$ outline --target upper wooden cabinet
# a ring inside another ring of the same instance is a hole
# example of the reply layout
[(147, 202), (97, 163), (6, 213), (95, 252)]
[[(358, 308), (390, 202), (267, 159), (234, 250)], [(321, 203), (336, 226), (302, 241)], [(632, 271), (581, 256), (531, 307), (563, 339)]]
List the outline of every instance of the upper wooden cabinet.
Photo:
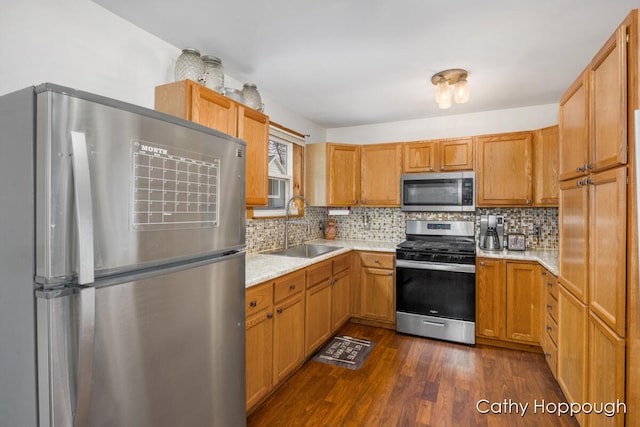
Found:
[(400, 206), (400, 179), (402, 171), (402, 144), (398, 143), (384, 144), (362, 145), (360, 149), (361, 157), (361, 198), (360, 203), (364, 206)]
[(588, 88), (589, 84), (588, 71), (584, 71), (573, 83), (561, 98), (559, 113), (559, 132), (560, 140), (559, 163), (559, 180), (565, 180), (585, 175), (590, 152), (588, 120)]
[(591, 132), (591, 158), (587, 168), (598, 171), (626, 163), (627, 159), (627, 26), (622, 24), (609, 39), (594, 58), (589, 66), (590, 82), (589, 87), (590, 95), (589, 99)]
[(192, 121), (242, 139), (247, 143), (246, 156), (246, 206), (265, 206), (268, 201), (268, 146), (269, 124), (268, 116), (253, 110), (191, 80), (184, 80), (155, 87), (155, 109), (170, 114)]
[(627, 25), (621, 25), (597, 54), (586, 69), (569, 88), (561, 98), (559, 119), (560, 127), (560, 180), (566, 180), (585, 175), (590, 171), (599, 171), (627, 163)]
[(464, 170), (472, 170), (474, 165), (473, 149), (474, 147), (473, 138), (442, 139), (441, 140), (408, 142), (403, 144), (403, 155), (404, 161), (403, 172), (407, 173), (430, 172)]
[(320, 143), (306, 145), (307, 165), (306, 169), (307, 185), (306, 192), (309, 203), (314, 206), (400, 206), (400, 178), (402, 171), (402, 145), (398, 143), (366, 145), (362, 145), (330, 143)]
[(533, 168), (533, 132), (518, 132), (477, 137), (476, 164), (476, 178), (477, 206), (531, 206), (533, 202), (533, 182), (532, 178)]
[(535, 131), (534, 136), (534, 206), (558, 206), (558, 165), (559, 137), (558, 126), (552, 126), (541, 129)]
[(311, 206), (352, 206), (357, 205), (360, 199), (360, 146), (349, 144), (326, 143), (308, 144), (306, 150), (307, 163), (306, 170), (306, 197)]

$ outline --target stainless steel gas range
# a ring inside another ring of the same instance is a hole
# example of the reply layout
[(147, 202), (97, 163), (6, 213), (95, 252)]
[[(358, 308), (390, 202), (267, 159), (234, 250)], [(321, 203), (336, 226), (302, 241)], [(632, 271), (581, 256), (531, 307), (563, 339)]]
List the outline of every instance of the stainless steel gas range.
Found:
[(397, 332), (475, 345), (475, 224), (471, 221), (432, 221), (408, 220), (406, 224), (407, 240), (399, 244), (396, 250), (396, 298)]

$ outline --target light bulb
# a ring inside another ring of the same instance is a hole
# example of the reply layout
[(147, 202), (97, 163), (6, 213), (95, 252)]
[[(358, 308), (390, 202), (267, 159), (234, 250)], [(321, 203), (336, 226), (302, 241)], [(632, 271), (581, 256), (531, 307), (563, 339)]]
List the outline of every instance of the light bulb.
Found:
[(449, 95), (448, 99), (445, 100), (441, 102), (438, 102), (438, 105), (439, 109), (447, 109), (451, 107), (452, 103), (451, 97)]
[(467, 81), (465, 76), (461, 76), (456, 83), (454, 89), (454, 99), (456, 103), (465, 103), (469, 101), (469, 89)]
[[(451, 96), (448, 82), (444, 79), (441, 75), (436, 85), (436, 103), (440, 104), (445, 103), (451, 103)], [(444, 107), (447, 108), (449, 107)]]

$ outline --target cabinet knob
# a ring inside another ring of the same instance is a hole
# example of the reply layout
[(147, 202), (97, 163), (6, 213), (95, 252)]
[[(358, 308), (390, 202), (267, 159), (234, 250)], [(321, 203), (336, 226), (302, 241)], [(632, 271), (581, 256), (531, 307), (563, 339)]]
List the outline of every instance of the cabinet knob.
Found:
[(545, 353), (545, 357), (550, 358), (551, 357), (551, 353), (547, 352)]
[(526, 204), (531, 204), (532, 201), (529, 199), (527, 199), (526, 202)]
[(546, 276), (546, 271), (542, 271), (541, 275), (542, 273), (542, 276)]
[(482, 261), (478, 264), (481, 266), (485, 266), (485, 262), (483, 261)]
[(551, 332), (553, 329), (553, 327), (552, 326), (548, 326), (546, 327), (547, 331)]
[(289, 286), (290, 290), (293, 290), (297, 287), (295, 286), (297, 285), (293, 284)]
[(445, 168), (446, 167), (442, 166), (441, 165), (440, 170), (444, 170)]
[(583, 184), (582, 180), (577, 180), (577, 187), (579, 187), (583, 185)]
[(379, 264), (380, 264), (380, 263), (379, 259), (374, 259), (374, 263)]
[(553, 310), (553, 305), (549, 304), (547, 304), (547, 309), (551, 310), (552, 308)]
[(577, 167), (576, 170), (578, 173), (586, 171), (585, 170), (585, 168), (583, 167)]
[(273, 314), (272, 313), (268, 313), (267, 316), (268, 319), (272, 319), (273, 318)]
[(394, 273), (390, 271), (386, 274), (389, 276), (392, 276), (393, 274)]
[(354, 204), (357, 205), (358, 204), (358, 200), (354, 200)]
[(547, 287), (551, 288), (552, 286), (553, 288), (553, 283), (551, 282), (547, 282)]
[(585, 166), (585, 170), (591, 170), (593, 169), (593, 165), (591, 164), (586, 164)]
[(257, 301), (253, 300), (255, 301), (251, 301), (250, 303), (250, 307), (256, 307), (257, 305)]
[(429, 171), (433, 171), (435, 169), (433, 167), (429, 167)]
[(278, 314), (281, 314), (283, 311), (283, 309), (281, 308), (279, 308), (276, 310)]

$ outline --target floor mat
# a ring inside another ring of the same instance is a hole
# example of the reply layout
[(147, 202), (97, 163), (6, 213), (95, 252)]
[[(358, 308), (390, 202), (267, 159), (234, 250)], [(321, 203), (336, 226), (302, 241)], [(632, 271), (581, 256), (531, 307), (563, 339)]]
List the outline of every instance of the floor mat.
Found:
[(374, 347), (376, 342), (347, 336), (341, 336), (339, 335), (332, 338), (313, 358), (313, 360), (354, 370), (359, 369), (364, 363), (367, 357)]

